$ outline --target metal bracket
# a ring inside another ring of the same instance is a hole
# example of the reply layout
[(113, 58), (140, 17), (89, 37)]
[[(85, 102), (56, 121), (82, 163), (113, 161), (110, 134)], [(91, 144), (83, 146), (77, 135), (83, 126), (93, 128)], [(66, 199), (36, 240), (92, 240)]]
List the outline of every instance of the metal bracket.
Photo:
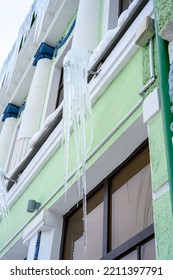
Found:
[(93, 76), (95, 79), (97, 77), (101, 70), (102, 69), (99, 69), (96, 71), (89, 70), (88, 73), (88, 74)]

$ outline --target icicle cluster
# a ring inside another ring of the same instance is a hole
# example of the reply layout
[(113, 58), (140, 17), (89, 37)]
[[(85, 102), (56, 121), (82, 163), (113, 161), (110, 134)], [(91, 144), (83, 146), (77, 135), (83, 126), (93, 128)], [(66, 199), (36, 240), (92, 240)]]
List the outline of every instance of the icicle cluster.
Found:
[(9, 213), (9, 211), (6, 198), (6, 188), (5, 179), (7, 178), (7, 174), (5, 173), (3, 169), (0, 168), (0, 215), (2, 219), (3, 217), (6, 221), (9, 229), (10, 234), (11, 232), (11, 221)]
[[(65, 57), (63, 62), (64, 70), (64, 92), (63, 115), (63, 131), (64, 153), (64, 158), (65, 166), (64, 170), (65, 184), (65, 197), (66, 195), (67, 186), (68, 178), (68, 166), (69, 158), (68, 154), (69, 150), (69, 144), (70, 132), (73, 127), (76, 149), (76, 171), (78, 186), (78, 190), (77, 195), (79, 201), (80, 193), (80, 189), (82, 189), (83, 205), (83, 219), (84, 225), (85, 249), (87, 245), (87, 221), (86, 198), (86, 152), (87, 154), (86, 145), (86, 126), (87, 122), (91, 124), (92, 111), (91, 110), (91, 102), (88, 88), (87, 79), (88, 74), (89, 54), (88, 50), (81, 47), (77, 47), (79, 48), (71, 49)], [(82, 183), (80, 183), (80, 175), (81, 173)]]
[(28, 14), (25, 19), (24, 23), (22, 25), (19, 30), (18, 36), (12, 49), (4, 63), (1, 70), (0, 75), (0, 88), (1, 88), (3, 84), (9, 86), (10, 81), (15, 67), (21, 45), (21, 44), (26, 38), (29, 31), (30, 30), (34, 14), (36, 15), (35, 30), (34, 40), (35, 42), (38, 38), (40, 34), (43, 21), (44, 17), (46, 11), (50, 0), (36, 0), (31, 7), (31, 8)]

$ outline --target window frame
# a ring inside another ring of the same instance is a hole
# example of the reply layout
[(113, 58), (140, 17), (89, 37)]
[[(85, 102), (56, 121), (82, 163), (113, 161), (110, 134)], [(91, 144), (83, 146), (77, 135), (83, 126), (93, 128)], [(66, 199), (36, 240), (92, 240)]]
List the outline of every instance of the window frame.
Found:
[[(118, 260), (134, 250), (137, 249), (137, 259), (140, 260), (141, 258), (141, 246), (154, 238), (154, 224), (150, 225), (131, 238), (126, 241), (115, 249), (111, 250), (110, 237), (110, 233), (111, 227), (110, 229), (111, 217), (111, 202), (110, 204), (112, 194), (110, 184), (114, 177), (127, 165), (138, 155), (148, 146), (148, 140), (146, 140), (121, 164), (110, 174), (101, 182), (87, 195), (87, 199), (89, 199), (98, 192), (101, 187), (103, 187), (104, 196), (103, 201), (103, 233), (102, 252), (102, 256), (101, 260), (112, 260), (116, 259)], [(63, 226), (61, 243), (60, 254), (60, 259), (63, 260), (63, 251), (65, 240), (66, 224), (68, 220), (78, 208), (82, 206), (82, 201), (80, 201), (77, 208), (76, 205), (71, 208), (69, 212), (64, 215), (63, 220)]]

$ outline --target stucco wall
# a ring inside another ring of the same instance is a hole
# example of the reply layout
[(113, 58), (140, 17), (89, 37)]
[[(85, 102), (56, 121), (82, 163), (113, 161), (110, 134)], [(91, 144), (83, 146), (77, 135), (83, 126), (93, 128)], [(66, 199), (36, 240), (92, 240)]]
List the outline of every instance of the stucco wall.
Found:
[(156, 4), (156, 7), (158, 19), (159, 33), (162, 34), (163, 34), (164, 30), (169, 26), (172, 21), (173, 23), (173, 1), (171, 0), (154, 0)]
[(171, 209), (170, 196), (169, 192), (168, 192), (155, 200), (153, 205), (154, 207), (154, 215), (155, 229), (155, 233), (157, 252), (157, 259), (162, 260), (173, 260), (173, 237), (172, 239), (173, 233), (173, 224), (172, 213)]
[(160, 112), (150, 123), (149, 126), (149, 136), (150, 154), (151, 168), (152, 178), (152, 182), (153, 192), (166, 182), (168, 181), (167, 165), (166, 161), (165, 148), (163, 132), (162, 117)]

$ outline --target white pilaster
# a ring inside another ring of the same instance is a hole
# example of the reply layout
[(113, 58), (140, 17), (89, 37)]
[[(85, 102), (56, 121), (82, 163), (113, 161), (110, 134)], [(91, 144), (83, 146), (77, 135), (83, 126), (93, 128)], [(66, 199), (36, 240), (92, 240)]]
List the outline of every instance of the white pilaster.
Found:
[(76, 24), (73, 37), (72, 48), (73, 48), (80, 46), (86, 47), (91, 53), (95, 49), (98, 44), (99, 30), (99, 26), (100, 6), (100, 0), (80, 0), (79, 5), (77, 17)]
[(6, 118), (1, 131), (0, 138), (0, 167), (4, 168), (5, 166), (9, 151), (10, 150), (11, 142), (13, 135), (16, 124), (16, 118), (14, 117), (10, 117)]
[(47, 88), (49, 77), (51, 65), (51, 60), (46, 58), (43, 58), (38, 61), (32, 82), (28, 96), (20, 127), (18, 136), (15, 149), (17, 152), (17, 156), (15, 161), (11, 167), (12, 170), (18, 162), (26, 155), (29, 149), (29, 144), (30, 140), (34, 133), (38, 131), (39, 130), (42, 114)]
[(30, 239), (29, 244), (28, 252), (27, 256), (27, 260), (33, 260), (34, 258), (36, 244), (37, 238), (37, 234), (36, 234)]
[(59, 259), (60, 245), (61, 241), (62, 227), (63, 218), (62, 216), (55, 213), (50, 210), (44, 210), (25, 228), (23, 236), (23, 242), (29, 246), (28, 253), (28, 259), (32, 259), (34, 258), (36, 242), (37, 238), (37, 234), (40, 230), (42, 232), (41, 235), (39, 250), (38, 259), (40, 260)]
[(143, 122), (146, 123), (148, 122), (159, 112), (160, 108), (160, 103), (158, 90), (156, 87), (146, 98), (143, 103)]

